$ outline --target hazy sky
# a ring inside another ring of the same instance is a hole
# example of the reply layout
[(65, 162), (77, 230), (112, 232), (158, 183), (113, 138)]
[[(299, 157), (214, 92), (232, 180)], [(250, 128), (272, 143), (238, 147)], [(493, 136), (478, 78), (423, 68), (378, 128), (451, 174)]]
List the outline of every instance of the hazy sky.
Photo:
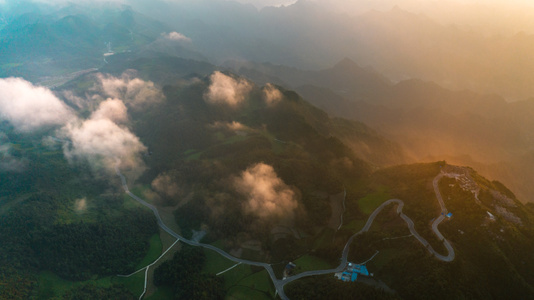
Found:
[(266, 6), (274, 6), (289, 5), (294, 3), (298, 0), (236, 0), (237, 2), (244, 3), (248, 3), (252, 4), (258, 8), (262, 8)]
[[(307, 0), (305, 1), (315, 2), (330, 8), (348, 13), (360, 13), (369, 9), (384, 10), (389, 9), (394, 6), (398, 5), (404, 8), (411, 7), (434, 5), (439, 4), (440, 7), (445, 3), (450, 3), (454, 6), (458, 4), (475, 3), (486, 5), (497, 5), (502, 7), (507, 6), (527, 6), (534, 7), (533, 1), (529, 0), (442, 0), (438, 1), (434, 0)], [(273, 6), (290, 5), (298, 1), (296, 0), (227, 0), (251, 4), (260, 9), (266, 6)], [(86, 3), (104, 3), (108, 2), (123, 3), (128, 3), (130, 0), (78, 0), (74, 1), (70, 0), (30, 0), (28, 1), (52, 4), (65, 4), (70, 2), (77, 3), (83, 2)], [(13, 4), (21, 1), (13, 0), (0, 0), (0, 4)], [(181, 2), (181, 0), (163, 0), (169, 2)]]

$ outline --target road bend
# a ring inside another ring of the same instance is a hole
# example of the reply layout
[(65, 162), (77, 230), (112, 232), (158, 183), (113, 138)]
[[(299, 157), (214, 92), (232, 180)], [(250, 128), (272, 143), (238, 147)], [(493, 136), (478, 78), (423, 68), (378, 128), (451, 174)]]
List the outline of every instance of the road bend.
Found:
[[(432, 228), (435, 233), (443, 242), (449, 253), (447, 257), (437, 253), (423, 237), (418, 234), (414, 227), (413, 221), (402, 212), (404, 201), (397, 199), (390, 199), (381, 204), (369, 217), (366, 223), (362, 229), (350, 237), (343, 250), (340, 263), (337, 268), (304, 272), (282, 279), (277, 279), (273, 269), (270, 264), (237, 258), (222, 250), (212, 245), (201, 243), (186, 239), (165, 225), (162, 220), (156, 207), (148, 203), (129, 191), (126, 180), (116, 165), (115, 170), (117, 174), (121, 179), (123, 188), (128, 195), (146, 207), (152, 210), (157, 220), (158, 225), (165, 231), (177, 239), (186, 244), (205, 248), (216, 252), (226, 258), (237, 263), (263, 267), (268, 273), (280, 298), (284, 300), (289, 300), (284, 291), (284, 286), (288, 283), (304, 277), (322, 275), (340, 272), (346, 268), (348, 260), (348, 255), (351, 243), (357, 236), (369, 230), (377, 215), (387, 206), (391, 204), (397, 204), (397, 212), (402, 219), (406, 222), (410, 231), (425, 248), (437, 258), (448, 263), (454, 259), (454, 250), (448, 241), (442, 236), (437, 227), (444, 219), (444, 215), (440, 215), (433, 224)], [(446, 210), (437, 185), (443, 174), (440, 174), (433, 180), (435, 192), (442, 209), (442, 212)]]

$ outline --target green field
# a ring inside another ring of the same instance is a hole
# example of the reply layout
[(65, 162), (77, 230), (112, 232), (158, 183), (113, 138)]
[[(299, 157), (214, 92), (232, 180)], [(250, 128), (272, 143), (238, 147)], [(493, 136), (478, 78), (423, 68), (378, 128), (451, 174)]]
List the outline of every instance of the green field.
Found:
[(249, 265), (240, 265), (235, 268), (223, 274), (225, 281), (225, 287), (227, 294), (226, 299), (274, 299), (275, 290), (267, 271), (264, 270), (254, 273)]
[(202, 154), (203, 152), (204, 151), (199, 151), (197, 152), (193, 152), (186, 157), (185, 160), (187, 161), (198, 160)]
[(252, 271), (249, 265), (245, 265), (241, 264), (230, 270), (221, 275), (224, 279), (224, 286), (227, 291), (233, 286), (237, 285), (241, 280), (252, 274)]
[(329, 264), (329, 263), (322, 259), (314, 256), (309, 255), (305, 255), (301, 257), (292, 262), (296, 264), (296, 266), (297, 266), (294, 271), (295, 274), (301, 273), (303, 272), (315, 270), (319, 270), (332, 268), (335, 267)]
[(216, 274), (229, 268), (236, 264), (236, 263), (225, 258), (219, 254), (214, 251), (207, 249), (203, 249), (206, 256), (206, 261), (204, 267), (202, 271), (203, 273)]
[(358, 204), (360, 211), (365, 214), (370, 214), (379, 206), (384, 202), (392, 197), (390, 195), (386, 188), (381, 188), (376, 192), (368, 195), (360, 199), (359, 198)]
[(132, 292), (135, 296), (136, 295), (140, 296), (143, 291), (144, 285), (145, 272), (141, 271), (129, 277), (113, 277), (111, 281), (115, 284), (121, 284), (125, 286), (125, 288)]
[(262, 271), (258, 272), (251, 275), (245, 278), (239, 282), (239, 285), (247, 286), (255, 289), (268, 292), (272, 292), (274, 296), (274, 287), (272, 284), (270, 277), (265, 269)]
[(162, 243), (159, 234), (155, 234), (149, 239), (150, 246), (146, 256), (144, 258), (137, 266), (136, 269), (139, 269), (144, 267), (154, 262), (162, 253)]
[(143, 299), (150, 300), (156, 300), (169, 299), (173, 299), (174, 294), (172, 288), (173, 287), (169, 287), (163, 286), (162, 287), (158, 287), (155, 293)]

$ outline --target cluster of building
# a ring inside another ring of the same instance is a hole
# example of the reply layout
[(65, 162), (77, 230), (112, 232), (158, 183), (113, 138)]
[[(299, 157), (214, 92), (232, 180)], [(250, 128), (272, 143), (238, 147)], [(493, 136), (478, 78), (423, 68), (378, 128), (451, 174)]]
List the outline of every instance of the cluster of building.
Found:
[(335, 273), (335, 277), (345, 282), (352, 282), (356, 281), (359, 275), (366, 276), (373, 276), (373, 274), (369, 272), (366, 266), (367, 265), (362, 265), (351, 263), (349, 262), (347, 267), (343, 272)]

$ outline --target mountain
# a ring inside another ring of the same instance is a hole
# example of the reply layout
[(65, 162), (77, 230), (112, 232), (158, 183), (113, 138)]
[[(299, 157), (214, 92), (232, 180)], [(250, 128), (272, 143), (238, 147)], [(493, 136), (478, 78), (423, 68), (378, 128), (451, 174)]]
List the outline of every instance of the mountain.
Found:
[(445, 88), (435, 83), (414, 79), (404, 80), (394, 84), (385, 79), (375, 71), (359, 67), (352, 61), (344, 59), (333, 67), (319, 71), (308, 71), (266, 64), (227, 62), (225, 66), (259, 82), (270, 80), (291, 86), (313, 104), (323, 109), (331, 115), (359, 121), (369, 125), (386, 137), (402, 145), (410, 161), (431, 161), (442, 158), (454, 163), (474, 166), (488, 176), (503, 181), (515, 191), (523, 201), (528, 202), (531, 198), (530, 184), (522, 183), (531, 166), (527, 158), (523, 163), (518, 163), (519, 157), (528, 157), (532, 144), (531, 134), (534, 129), (530, 116), (534, 113), (531, 100), (510, 103), (500, 96), (492, 94), (481, 94), (468, 90), (456, 91)]
[[(151, 8), (139, 5), (156, 19), (165, 20), (193, 39), (198, 51), (218, 64), (232, 59), (273, 63), (304, 69), (323, 69), (334, 64), (345, 56), (362, 65), (371, 67), (392, 80), (399, 81), (414, 78), (435, 82), (442, 86), (457, 90), (469, 89), (481, 93), (497, 93), (510, 100), (522, 100), (532, 96), (532, 64), (528, 58), (534, 44), (529, 26), (523, 32), (517, 29), (505, 34), (492, 30), (484, 30), (479, 24), (472, 28), (463, 21), (453, 22), (451, 14), (441, 22), (431, 17), (440, 14), (440, 4), (403, 4), (386, 9), (365, 11), (355, 15), (349, 12), (337, 12), (324, 7), (329, 5), (311, 1), (298, 1), (291, 5), (279, 7), (265, 7), (259, 11), (249, 4), (215, 0), (211, 1), (182, 1), (174, 3), (151, 2)], [(524, 19), (516, 22), (523, 25), (530, 22), (524, 15), (528, 14), (526, 8), (524, 13), (514, 10), (513, 15), (522, 15)], [(470, 12), (478, 10), (468, 5), (454, 4)], [(491, 17), (483, 16), (468, 22), (480, 22)], [(509, 49), (514, 49), (517, 55), (508, 55)], [(489, 6), (478, 11), (493, 11)], [(418, 8), (422, 6), (431, 7), (427, 9)], [(503, 19), (502, 24), (511, 22)]]
[[(428, 224), (441, 214), (432, 181), (442, 172), (449, 174), (438, 181), (445, 204), (454, 217), (440, 224), (440, 231), (452, 244), (456, 257), (452, 263), (440, 262), (406, 230), (406, 224), (391, 207), (381, 212), (372, 230), (353, 241), (348, 261), (364, 261), (378, 251), (376, 259), (368, 263), (377, 278), (398, 297), (419, 299), (430, 296), (439, 298), (462, 297), (501, 297), (506, 290), (504, 286), (514, 286), (515, 295), (530, 295), (533, 291), (529, 270), (534, 261), (529, 261), (527, 252), (533, 244), (532, 211), (522, 204), (511, 191), (496, 181), (489, 181), (470, 168), (448, 165), (444, 162), (400, 166), (377, 170), (368, 165), (374, 158), (362, 151), (349, 150), (350, 143), (362, 143), (392, 157), (399, 148), (394, 143), (376, 139), (376, 133), (362, 124), (334, 118), (305, 102), (298, 94), (277, 86), (283, 97), (275, 106), (269, 106), (261, 95), (265, 87), (253, 85), (245, 101), (233, 108), (210, 104), (205, 98), (213, 79), (209, 76), (187, 85), (169, 85), (163, 88), (166, 101), (141, 112), (131, 112), (133, 130), (149, 148), (151, 155), (146, 157), (148, 169), (137, 182), (142, 186), (152, 186), (143, 194), (160, 207), (175, 210), (175, 220), (186, 237), (192, 236), (196, 230), (207, 230), (206, 242), (218, 242), (223, 249), (247, 259), (266, 259), (273, 263), (292, 260), (310, 252), (314, 258), (334, 266), (348, 238), (359, 230), (371, 212), (387, 199), (401, 199), (405, 204), (403, 212), (414, 221), (416, 231), (439, 253), (447, 252)], [(258, 165), (269, 166), (284, 184), (291, 187), (296, 195), (300, 195), (294, 215), (270, 219), (251, 218), (246, 196), (236, 186), (244, 175), (253, 176)], [(286, 288), (293, 299), (315, 290), (308, 285), (322, 286), (315, 280), (328, 282), (332, 280), (319, 277), (296, 282)], [(330, 224), (337, 213), (333, 197), (344, 189), (347, 193), (344, 223), (338, 231)], [(164, 177), (177, 185), (181, 198), (169, 197), (165, 191), (156, 189), (154, 183)], [(238, 82), (244, 79), (228, 73), (222, 73)], [(399, 270), (407, 270), (407, 276), (400, 276)], [(148, 76), (145, 71), (140, 70), (138, 76)], [(448, 289), (451, 284), (457, 285), (458, 289)], [(436, 284), (436, 278), (440, 278), (442, 284)], [(222, 209), (232, 215), (221, 214)], [(412, 278), (418, 278), (416, 285)]]
[(531, 201), (534, 157), (534, 99), (506, 102), (511, 98), (523, 98), (530, 93), (528, 54), (531, 36), (522, 32), (492, 36), (482, 29), (452, 23), (441, 23), (421, 13), (389, 6), (390, 0), (361, 4), (387, 9), (361, 12), (326, 9), (325, 3), (301, 0), (288, 6), (256, 8), (253, 4), (222, 0), (147, 1), (60, 3), (0, 0), (0, 228), (0, 299), (422, 299), (526, 299), (534, 296), (534, 256), (534, 205)]
[[(370, 231), (355, 236), (348, 255), (349, 261), (360, 262), (379, 252), (367, 265), (375, 275), (361, 292), (379, 295), (383, 298), (466, 297), (500, 297), (507, 286), (513, 286), (516, 295), (529, 295), (534, 291), (529, 271), (534, 263), (528, 257), (534, 238), (532, 230), (533, 212), (521, 203), (512, 192), (499, 182), (487, 180), (470, 168), (449, 165), (444, 162), (379, 168), (405, 159), (403, 148), (362, 123), (332, 117), (309, 103), (297, 93), (278, 85), (257, 85), (240, 76), (220, 71), (213, 65), (174, 57), (138, 58), (134, 52), (111, 57), (104, 74), (85, 74), (54, 90), (78, 113), (81, 124), (96, 124), (110, 112), (100, 108), (115, 102), (109, 95), (122, 98), (128, 115), (108, 114), (109, 121), (115, 120), (125, 136), (128, 131), (144, 145), (138, 161), (122, 167), (131, 191), (156, 207), (166, 225), (188, 238), (200, 237), (203, 241), (242, 259), (267, 262), (281, 267), (272, 272), (281, 277), (287, 261), (296, 262), (295, 274), (309, 269), (307, 261), (326, 269), (336, 267), (347, 242), (387, 199), (400, 199), (404, 204), (404, 214), (414, 222), (414, 229), (439, 255), (448, 251), (429, 223), (441, 215), (433, 180), (453, 216), (438, 227), (456, 254), (452, 262), (440, 261), (407, 231), (407, 225), (389, 205), (379, 213)], [(175, 241), (157, 236), (154, 216), (137, 206), (133, 200), (121, 196), (119, 178), (112, 172), (105, 172), (98, 156), (87, 160), (66, 158), (63, 152), (75, 146), (45, 138), (59, 133), (53, 129), (27, 134), (16, 131), (7, 120), (1, 127), (10, 146), (3, 154), (3, 162), (18, 160), (40, 173), (3, 170), (9, 180), (1, 182), (3, 202), (1, 215), (4, 260), (2, 278), (7, 287), (3, 292), (5, 296), (38, 294), (44, 298), (76, 295), (88, 290), (112, 294), (123, 288), (135, 295), (139, 285), (106, 287), (88, 285), (88, 278), (125, 283), (129, 280), (113, 275), (132, 273), (138, 264), (160, 252), (151, 249), (165, 242), (168, 247)], [(243, 291), (225, 288), (224, 281), (231, 280), (233, 272), (218, 279), (211, 275), (233, 266), (212, 268), (229, 262), (225, 259), (196, 247), (178, 252), (151, 275), (158, 288), (168, 286), (186, 270), (192, 270), (191, 289), (181, 291), (191, 296), (209, 282), (213, 294), (234, 296)], [(332, 281), (318, 277), (294, 282), (285, 289), (293, 299), (312, 291), (307, 285), (322, 286), (313, 280)], [(59, 275), (58, 281), (82, 282), (81, 287), (62, 292), (48, 279)], [(245, 289), (275, 295), (273, 285), (257, 286), (257, 281), (252, 279)], [(348, 105), (354, 104), (327, 89), (310, 86), (318, 91), (315, 95), (328, 95)], [(100, 249), (126, 249), (130, 244), (129, 255)], [(262, 282), (271, 280), (264, 270), (257, 275)], [(219, 93), (218, 85), (234, 93)], [(337, 77), (330, 72), (320, 72), (321, 76)], [(87, 263), (93, 257), (98, 257), (99, 264)], [(257, 272), (246, 266), (244, 274)], [(448, 289), (451, 284), (459, 285), (459, 289)], [(376, 290), (376, 286), (385, 287), (387, 292)], [(71, 143), (80, 142), (73, 135)], [(342, 294), (352, 290), (337, 290)]]
[[(213, 73), (215, 66), (178, 58), (138, 59), (124, 53), (110, 60), (106, 69), (119, 75), (83, 75), (55, 90), (72, 108), (77, 108), (80, 122), (87, 124), (98, 120), (91, 110), (113, 100), (103, 98), (110, 90), (102, 90), (101, 81), (109, 77), (114, 84), (131, 81), (136, 84), (126, 86), (147, 95), (141, 84), (150, 77), (158, 84), (168, 83), (161, 88), (165, 101), (152, 103), (139, 110), (126, 90), (123, 96), (129, 108), (128, 121), (122, 130), (131, 130), (148, 149), (142, 157), (146, 170), (136, 183), (130, 182), (131, 189), (160, 208), (167, 223), (189, 237), (196, 230), (207, 231), (206, 242), (222, 241), (225, 251), (238, 250), (251, 240), (259, 245), (254, 251), (237, 255), (255, 260), (274, 261), (292, 259), (307, 249), (304, 236), (314, 236), (331, 221), (331, 198), (343, 192), (343, 182), (361, 182), (374, 168), (367, 161), (384, 164), (381, 153), (393, 160), (403, 155), (401, 149), (361, 123), (331, 118), (324, 112), (310, 105), (296, 93), (278, 86), (260, 87), (232, 74)], [(159, 242), (154, 241), (154, 217), (128, 199), (121, 197), (119, 179), (102, 169), (98, 156), (88, 160), (68, 156), (60, 138), (49, 138), (62, 134), (53, 128), (29, 134), (19, 132), (7, 120), (1, 128), (7, 139), (8, 150), (2, 153), (2, 196), (0, 219), (4, 229), (2, 236), (2, 281), (7, 284), (2, 296), (7, 298), (37, 294), (44, 298), (69, 295), (57, 290), (57, 284), (46, 281), (49, 276), (58, 276), (57, 281), (84, 282), (94, 277), (107, 280), (116, 274), (128, 274)], [(240, 82), (248, 92), (240, 106), (235, 107), (209, 102), (206, 95), (215, 79), (214, 74), (230, 82)], [(20, 161), (30, 169), (39, 168), (43, 172), (14, 171), (3, 166), (12, 160)], [(267, 191), (251, 189), (248, 174), (266, 182)], [(356, 152), (337, 139), (338, 134), (342, 139), (359, 140), (361, 152)], [(275, 91), (273, 103), (266, 100), (267, 88)], [(122, 249), (131, 244), (127, 256), (121, 251), (108, 252), (103, 249)], [(125, 168), (123, 172), (131, 179), (138, 170)], [(138, 67), (137, 73), (121, 74), (132, 67)], [(256, 192), (259, 200), (268, 202), (254, 204)], [(98, 288), (99, 293), (114, 292)], [(73, 140), (64, 146), (75, 147)], [(278, 202), (273, 209), (268, 201)], [(296, 237), (286, 229), (300, 233)], [(88, 263), (96, 257), (99, 263)], [(83, 293), (73, 289), (68, 293)], [(148, 83), (145, 88), (152, 89), (152, 84)], [(114, 235), (122, 238), (110, 239)]]
[[(370, 231), (358, 236), (352, 244), (349, 260), (360, 262), (373, 257), (366, 265), (374, 274), (374, 280), (363, 281), (395, 292), (397, 299), (426, 299), (430, 297), (441, 299), (469, 297), (475, 299), (508, 297), (519, 298), (533, 293), (532, 276), (528, 266), (534, 263), (527, 251), (532, 245), (532, 211), (519, 202), (515, 196), (499, 182), (489, 181), (470, 168), (447, 165), (440, 163), (396, 166), (378, 171), (371, 175), (370, 187), (376, 188), (372, 198), (380, 204), (380, 199), (395, 198), (404, 200), (403, 212), (412, 219), (417, 229), (439, 254), (448, 252), (430, 230), (431, 224), (439, 214), (440, 207), (436, 198), (434, 186), (438, 188), (447, 210), (453, 214), (439, 225), (439, 230), (447, 240), (451, 241), (456, 255), (452, 263), (442, 263), (413, 237), (407, 229), (406, 223), (400, 218), (394, 204), (384, 210), (372, 226)], [(287, 295), (296, 299), (311, 297), (327, 298), (331, 295), (348, 296), (344, 286), (336, 284), (337, 280), (328, 275), (321, 277), (311, 277), (293, 283), (287, 287)], [(367, 296), (379, 299), (393, 299), (392, 295), (368, 291), (365, 284), (360, 283), (358, 292), (367, 291)], [(361, 200), (347, 201), (347, 206), (351, 211), (365, 207)], [(444, 176), (434, 185), (436, 175), (440, 173), (452, 176)], [(342, 237), (336, 251), (344, 246)], [(346, 220), (351, 223), (351, 216)], [(514, 287), (509, 289), (503, 286)]]
[(40, 81), (40, 77), (49, 77), (102, 66), (105, 62), (103, 54), (109, 52), (123, 52), (132, 50), (156, 40), (162, 32), (168, 31), (166, 26), (128, 8), (106, 8), (98, 9), (72, 4), (65, 8), (46, 13), (24, 13), (15, 17), (0, 29), (0, 40), (3, 46), (0, 61), (0, 76), (21, 76), (33, 81)]
[(361, 67), (349, 58), (345, 58), (331, 68), (317, 71), (305, 71), (298, 69), (278, 65), (266, 64), (257, 64), (250, 62), (228, 61), (222, 65), (261, 83), (261, 78), (256, 77), (255, 73), (260, 72), (266, 79), (270, 79), (274, 78), (292, 87), (297, 88), (303, 85), (313, 85), (321, 87), (327, 87), (343, 95), (353, 95), (357, 94), (361, 99), (369, 98), (392, 85), (388, 79), (371, 69), (366, 69)]

